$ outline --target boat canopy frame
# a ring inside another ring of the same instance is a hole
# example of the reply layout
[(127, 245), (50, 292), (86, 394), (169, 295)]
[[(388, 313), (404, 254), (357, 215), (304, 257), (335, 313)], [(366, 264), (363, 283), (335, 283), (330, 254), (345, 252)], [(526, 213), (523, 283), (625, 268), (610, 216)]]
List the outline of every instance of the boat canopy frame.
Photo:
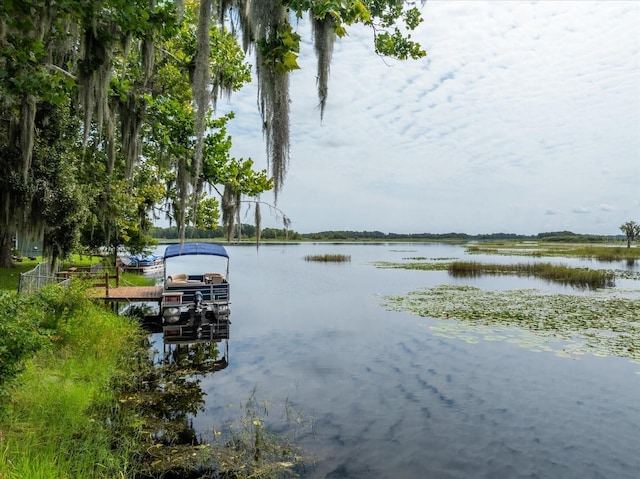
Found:
[(181, 244), (171, 244), (166, 248), (164, 256), (165, 259), (178, 256), (189, 255), (208, 255), (219, 256), (229, 258), (228, 254), (225, 248), (221, 245), (213, 243), (185, 243)]
[(167, 247), (164, 254), (164, 258), (165, 264), (167, 259), (189, 255), (206, 255), (226, 258), (226, 273), (228, 278), (229, 270), (229, 256), (225, 248), (221, 245), (213, 243), (188, 242), (190, 243), (172, 244)]

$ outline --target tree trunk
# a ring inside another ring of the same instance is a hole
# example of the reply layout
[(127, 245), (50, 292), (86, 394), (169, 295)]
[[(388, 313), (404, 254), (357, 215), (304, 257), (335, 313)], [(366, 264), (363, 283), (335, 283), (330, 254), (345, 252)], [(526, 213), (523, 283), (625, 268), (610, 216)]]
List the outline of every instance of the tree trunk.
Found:
[(628, 235), (627, 240), (627, 248), (630, 248), (631, 243), (631, 239)]
[(12, 256), (12, 244), (13, 234), (4, 231), (0, 231), (0, 268), (10, 268), (14, 267), (14, 264)]

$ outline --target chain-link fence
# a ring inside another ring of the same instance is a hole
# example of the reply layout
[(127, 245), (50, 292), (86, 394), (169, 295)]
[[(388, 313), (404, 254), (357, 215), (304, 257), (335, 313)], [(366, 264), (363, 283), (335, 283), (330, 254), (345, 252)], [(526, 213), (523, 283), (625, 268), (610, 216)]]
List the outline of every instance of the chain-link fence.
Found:
[(63, 278), (57, 275), (58, 271), (51, 271), (50, 264), (47, 262), (42, 262), (31, 270), (20, 274), (18, 289), (18, 294), (30, 294), (34, 293), (46, 285), (53, 283), (69, 286), (71, 282), (71, 278)]

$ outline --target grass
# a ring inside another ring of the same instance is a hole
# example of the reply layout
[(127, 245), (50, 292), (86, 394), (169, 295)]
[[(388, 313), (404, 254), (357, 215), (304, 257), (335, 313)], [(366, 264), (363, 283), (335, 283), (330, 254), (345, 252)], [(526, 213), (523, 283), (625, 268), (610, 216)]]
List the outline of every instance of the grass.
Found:
[(22, 262), (16, 262), (14, 268), (0, 268), (0, 290), (9, 291), (17, 291), (21, 273), (24, 273), (34, 268), (43, 259), (30, 260), (25, 258)]
[[(34, 260), (30, 260), (26, 258), (20, 262), (16, 262), (13, 268), (0, 268), (0, 290), (9, 291), (17, 291), (21, 274), (30, 271), (43, 261), (41, 257)], [(120, 274), (120, 286), (151, 286), (156, 284), (156, 279), (151, 277), (129, 272), (124, 272)], [(87, 267), (101, 262), (102, 257), (94, 256), (91, 257), (87, 256), (74, 255), (68, 260), (63, 262), (61, 266), (61, 270), (68, 270), (69, 267), (74, 266)], [(110, 279), (110, 286), (115, 287), (115, 279)]]
[(515, 274), (532, 276), (555, 282), (581, 287), (595, 289), (615, 285), (615, 273), (611, 271), (597, 270), (586, 268), (576, 268), (548, 263), (491, 264), (463, 261), (457, 261), (449, 264), (448, 269), (449, 273), (455, 276), (472, 276), (484, 274)]
[(350, 255), (330, 254), (325, 254), (323, 255), (308, 255), (304, 257), (305, 261), (326, 262), (348, 262), (352, 259)]
[(120, 434), (119, 424), (131, 424), (132, 418), (122, 421), (116, 396), (110, 385), (116, 371), (123, 370), (123, 360), (139, 341), (139, 328), (130, 319), (113, 315), (89, 302), (80, 290), (66, 291), (61, 287), (51, 286), (42, 291), (52, 308), (46, 316), (50, 342), (26, 362), (24, 370), (9, 390), (9, 399), (6, 405), (6, 413), (0, 420), (0, 477), (15, 478), (56, 478), (60, 477), (91, 478), (125, 477), (136, 468), (130, 460), (137, 447), (134, 435)]
[(588, 245), (576, 243), (552, 243), (536, 241), (521, 242), (517, 241), (506, 241), (500, 242), (475, 243), (467, 247), (468, 253), (481, 254), (512, 255), (532, 256), (536, 257), (549, 256), (558, 257), (556, 256), (598, 259), (602, 261), (631, 261), (640, 260), (640, 247), (629, 248), (619, 245)]
[(422, 258), (407, 258), (413, 261), (403, 263), (385, 262), (374, 262), (375, 266), (379, 268), (392, 268), (431, 271), (447, 271), (454, 276), (478, 276), (484, 274), (511, 274), (528, 275), (559, 283), (585, 288), (597, 289), (615, 285), (615, 278), (619, 277), (631, 279), (636, 279), (637, 275), (632, 272), (604, 270), (597, 270), (586, 268), (574, 268), (562, 265), (556, 265), (549, 263), (494, 264), (464, 261), (414, 261)]
[[(189, 349), (188, 361), (159, 366), (149, 354), (149, 345), (143, 343), (144, 333), (132, 318), (113, 315), (87, 299), (82, 282), (76, 281), (70, 289), (51, 284), (32, 297), (5, 292), (0, 295), (0, 353), (7, 344), (21, 346), (5, 335), (18, 334), (26, 340), (33, 336), (39, 338), (30, 350), (22, 349), (18, 368), (4, 368), (14, 380), (0, 381), (0, 478), (63, 478), (88, 479), (176, 477), (217, 477), (219, 472), (225, 477), (297, 477), (296, 470), (309, 461), (283, 432), (271, 433), (253, 398), (248, 403), (237, 429), (230, 424), (223, 443), (210, 445), (190, 442), (187, 438), (196, 436), (187, 414), (195, 414), (203, 407), (205, 394), (199, 385), (203, 358), (217, 359), (219, 352), (215, 343), (204, 349)], [(151, 280), (134, 274), (131, 279), (137, 282)], [(9, 356), (0, 354), (0, 365), (14, 353), (8, 350)], [(30, 320), (16, 321), (19, 314), (28, 316)], [(0, 277), (8, 275), (7, 270), (0, 269)], [(23, 330), (15, 333), (17, 323)]]

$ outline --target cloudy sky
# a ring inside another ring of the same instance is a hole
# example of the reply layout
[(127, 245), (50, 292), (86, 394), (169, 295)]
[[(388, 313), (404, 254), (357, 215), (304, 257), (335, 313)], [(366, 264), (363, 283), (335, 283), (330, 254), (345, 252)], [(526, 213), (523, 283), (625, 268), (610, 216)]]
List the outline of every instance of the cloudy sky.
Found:
[[(571, 230), (577, 233), (618, 234), (618, 226), (631, 219), (640, 222), (640, 1), (441, 1), (429, 0), (422, 8), (424, 22), (413, 35), (429, 53), (423, 60), (402, 62), (380, 58), (373, 53), (371, 32), (364, 28), (351, 29), (348, 37), (336, 43), (332, 61), (328, 104), (322, 122), (317, 108), (315, 60), (307, 24), (298, 26), (303, 39), (299, 70), (291, 77), (291, 162), (277, 205), (292, 221), (292, 229), (304, 233), (327, 230), (376, 230), (402, 233), (445, 232), (484, 233), (501, 232), (532, 234), (547, 231)], [(256, 87), (252, 83), (219, 106), (219, 111), (234, 110), (237, 118), (229, 125), (235, 157), (253, 158), (259, 168), (266, 167), (265, 149), (256, 102)], [(277, 219), (263, 210), (264, 225), (279, 228)], [(271, 192), (261, 198), (273, 203)]]

